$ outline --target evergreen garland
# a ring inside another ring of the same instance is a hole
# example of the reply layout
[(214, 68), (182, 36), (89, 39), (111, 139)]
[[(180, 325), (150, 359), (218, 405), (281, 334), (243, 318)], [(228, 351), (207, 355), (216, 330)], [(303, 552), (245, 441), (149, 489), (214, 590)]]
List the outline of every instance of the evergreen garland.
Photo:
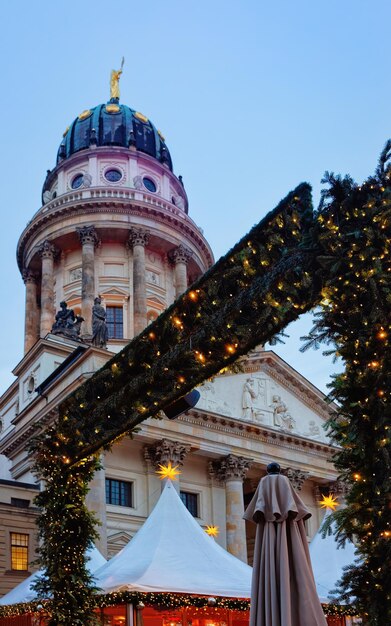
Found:
[[(141, 603), (160, 611), (169, 611), (189, 607), (208, 610), (219, 609), (225, 609), (233, 611), (246, 612), (250, 610), (250, 600), (215, 596), (213, 604), (208, 596), (200, 596), (188, 594), (181, 594), (157, 592), (148, 593), (128, 591), (119, 591), (95, 596), (94, 609), (129, 604), (136, 606)], [(5, 606), (0, 606), (0, 618), (9, 618), (27, 614), (39, 613), (47, 615), (51, 614), (52, 610), (50, 601), (36, 601)], [(356, 616), (357, 614), (354, 608), (349, 605), (329, 604), (321, 604), (325, 615), (334, 616)]]
[(346, 506), (327, 517), (324, 532), (328, 531), (334, 519), (337, 527), (337, 539), (342, 545), (346, 539), (355, 540), (357, 547), (357, 561), (346, 569), (337, 592), (340, 601), (352, 604), (368, 625), (377, 626), (391, 623), (391, 450), (390, 446), (391, 354), (390, 346), (391, 332), (391, 201), (390, 170), (391, 144), (390, 140), (381, 155), (376, 174), (362, 185), (358, 185), (350, 178), (326, 174), (324, 181), (329, 186), (323, 193), (314, 235), (321, 252), (318, 261), (323, 275), (322, 310), (317, 316), (315, 326), (306, 340), (305, 349), (310, 346), (318, 347), (321, 342), (331, 343), (345, 364), (345, 371), (332, 379), (330, 397), (339, 407), (328, 422), (328, 430), (338, 449), (332, 461), (350, 488), (346, 500)]

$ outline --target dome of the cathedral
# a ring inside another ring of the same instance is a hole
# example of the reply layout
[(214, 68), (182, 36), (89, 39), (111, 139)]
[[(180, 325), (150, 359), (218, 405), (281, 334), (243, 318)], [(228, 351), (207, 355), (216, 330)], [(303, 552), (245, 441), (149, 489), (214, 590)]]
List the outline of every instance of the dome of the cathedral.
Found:
[(151, 156), (164, 163), (172, 170), (172, 160), (163, 136), (156, 128), (147, 117), (125, 105), (119, 103), (116, 99), (112, 99), (106, 104), (102, 104), (82, 112), (71, 124), (67, 129), (65, 133), (57, 154), (57, 164), (68, 158), (75, 153), (93, 146), (118, 146), (127, 148), (133, 146), (138, 150)]

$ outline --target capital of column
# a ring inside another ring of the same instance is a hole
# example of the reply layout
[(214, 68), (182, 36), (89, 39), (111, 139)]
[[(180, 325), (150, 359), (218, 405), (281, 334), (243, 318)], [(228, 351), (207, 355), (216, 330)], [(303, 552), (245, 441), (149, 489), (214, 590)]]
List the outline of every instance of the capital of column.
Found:
[(129, 235), (129, 247), (133, 247), (136, 245), (140, 245), (144, 247), (148, 245), (149, 239), (149, 231), (141, 229), (131, 228)]
[(54, 259), (57, 255), (59, 252), (58, 248), (48, 240), (45, 240), (41, 246), (39, 247), (38, 252), (42, 259), (43, 258), (47, 258)]
[(251, 459), (244, 458), (230, 454), (225, 457), (215, 460), (209, 462), (209, 474), (211, 478), (223, 483), (233, 480), (241, 480), (243, 481), (251, 464)]
[(280, 472), (287, 477), (295, 490), (296, 491), (300, 491), (305, 481), (309, 476), (309, 472), (306, 472), (299, 469), (289, 468), (284, 469)]
[(22, 278), (25, 284), (30, 283), (37, 283), (38, 279), (38, 274), (29, 269), (25, 268), (22, 272)]
[(157, 470), (160, 465), (166, 465), (170, 461), (172, 465), (183, 466), (185, 457), (189, 452), (192, 447), (188, 444), (184, 444), (180, 442), (172, 441), (167, 439), (163, 439), (151, 445), (146, 445), (144, 448), (144, 458), (147, 463), (152, 465)]
[(88, 226), (80, 227), (75, 228), (80, 240), (82, 245), (89, 243), (95, 246), (99, 245), (99, 239), (95, 227), (92, 225)]
[(170, 262), (174, 264), (179, 263), (183, 263), (187, 264), (192, 257), (192, 252), (188, 248), (181, 244), (175, 248), (168, 252), (168, 258)]
[(350, 489), (349, 485), (345, 482), (340, 480), (332, 481), (326, 483), (316, 485), (313, 490), (313, 495), (316, 502), (320, 502), (323, 496), (331, 494), (336, 497), (345, 498), (348, 493)]

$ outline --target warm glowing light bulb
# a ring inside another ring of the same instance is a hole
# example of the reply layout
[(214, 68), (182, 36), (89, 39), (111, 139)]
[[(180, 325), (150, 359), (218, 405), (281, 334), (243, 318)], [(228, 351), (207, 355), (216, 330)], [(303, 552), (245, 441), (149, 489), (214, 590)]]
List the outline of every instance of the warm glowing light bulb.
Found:
[(179, 319), (181, 318), (175, 317), (173, 318), (173, 322), (177, 327), (182, 328), (183, 325), (181, 320)]

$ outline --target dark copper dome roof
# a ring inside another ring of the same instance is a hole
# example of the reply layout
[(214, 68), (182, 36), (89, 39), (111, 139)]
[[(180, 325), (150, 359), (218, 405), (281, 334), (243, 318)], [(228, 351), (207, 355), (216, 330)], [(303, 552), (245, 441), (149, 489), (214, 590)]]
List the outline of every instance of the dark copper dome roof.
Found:
[(114, 99), (109, 102), (84, 111), (74, 120), (65, 133), (57, 154), (57, 164), (75, 153), (88, 148), (92, 145), (103, 146), (117, 146), (126, 147), (135, 146), (137, 150), (145, 153), (166, 164), (172, 172), (172, 162), (170, 154), (165, 144), (164, 138), (148, 118)]

